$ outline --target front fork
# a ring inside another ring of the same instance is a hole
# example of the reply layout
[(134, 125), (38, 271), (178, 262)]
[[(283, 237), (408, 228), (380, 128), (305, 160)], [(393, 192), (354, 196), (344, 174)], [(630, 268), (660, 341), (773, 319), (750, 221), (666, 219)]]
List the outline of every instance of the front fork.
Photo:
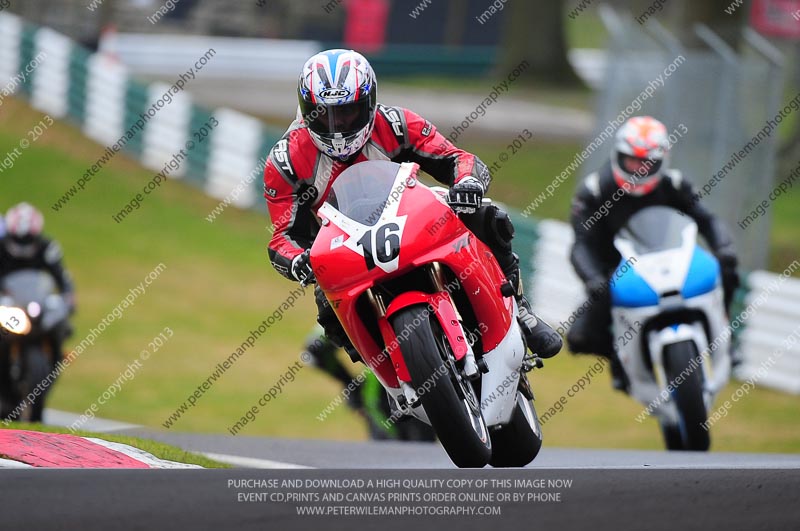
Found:
[[(456, 316), (455, 322), (451, 321), (451, 325), (458, 328), (457, 340), (463, 338), (466, 345), (466, 351), (463, 357), (464, 362), (462, 370), (463, 376), (470, 380), (475, 380), (480, 378), (481, 371), (478, 365), (474, 351), (465, 332), (463, 324), (463, 319), (455, 304), (452, 303), (452, 298), (448, 299)], [(434, 262), (428, 270), (429, 275), (436, 292), (449, 294), (450, 290), (444, 280), (444, 275), (439, 263)], [(450, 340), (452, 334), (448, 334), (445, 330), (445, 334)], [(451, 340), (451, 349), (454, 353), (453, 345)], [(456, 353), (456, 362), (460, 359)]]
[(674, 382), (668, 382), (665, 369), (664, 350), (668, 345), (685, 341), (690, 341), (695, 344), (700, 363), (698, 368), (703, 376), (704, 401), (707, 409), (711, 407), (714, 395), (727, 383), (727, 378), (720, 378), (714, 373), (707, 348), (710, 344), (702, 324), (698, 322), (693, 323), (684, 323), (652, 332), (648, 338), (648, 347), (656, 383), (660, 392), (669, 394), (669, 387)]
[[(28, 336), (19, 338), (19, 340), (8, 344), (3, 348), (7, 349), (9, 377), (14, 384), (18, 384), (22, 381), (24, 360), (23, 355), (25, 351), (25, 346), (33, 340)], [(41, 343), (41, 346), (48, 359), (52, 364), (55, 356), (54, 349), (51, 341), (47, 340), (43, 337), (33, 339)]]
[(460, 375), (468, 380), (477, 380), (488, 368), (482, 359), (477, 359), (463, 327), (463, 320), (450, 295), (451, 286), (446, 283), (442, 269), (438, 263), (432, 263), (428, 269), (428, 273), (434, 292), (433, 294), (417, 291), (406, 292), (397, 297), (387, 306), (381, 293), (371, 288), (367, 290), (367, 298), (378, 318), (379, 328), (398, 380), (402, 393), (398, 398), (398, 404), (401, 408), (405, 406), (414, 407), (418, 404), (418, 398), (412, 386), (411, 378), (398, 344), (396, 334), (389, 321), (390, 317), (402, 309), (414, 305), (424, 304), (435, 317), (442, 330), (456, 363), (460, 362)]

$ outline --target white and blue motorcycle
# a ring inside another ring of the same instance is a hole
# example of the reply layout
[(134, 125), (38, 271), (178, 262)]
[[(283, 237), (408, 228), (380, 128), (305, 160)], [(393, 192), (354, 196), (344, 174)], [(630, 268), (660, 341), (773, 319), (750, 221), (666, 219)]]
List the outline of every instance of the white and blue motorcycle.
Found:
[(691, 219), (668, 207), (649, 207), (635, 214), (615, 237), (615, 244), (623, 259), (611, 287), (613, 329), (616, 337), (615, 348), (629, 380), (631, 396), (645, 405), (645, 411), (659, 420), (667, 449), (708, 451), (710, 436), (705, 424), (716, 395), (728, 382), (731, 370), (729, 339), (719, 264), (711, 254), (697, 244), (697, 226)]

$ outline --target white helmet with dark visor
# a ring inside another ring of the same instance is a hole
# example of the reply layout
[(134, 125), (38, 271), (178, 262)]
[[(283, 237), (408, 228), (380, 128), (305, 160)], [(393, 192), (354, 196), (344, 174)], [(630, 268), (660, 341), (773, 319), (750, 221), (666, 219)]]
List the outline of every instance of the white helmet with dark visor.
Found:
[(366, 59), (360, 54), (352, 50), (334, 49), (316, 54), (305, 63), (299, 80), (298, 95), (301, 114), (313, 141), (319, 150), (332, 157), (346, 159), (359, 152), (367, 142), (373, 130), (376, 107), (376, 82), (374, 72)]
[(628, 119), (616, 133), (614, 148), (611, 155), (611, 161), (613, 173), (617, 185), (633, 195), (645, 195), (651, 193), (656, 188), (668, 165), (670, 145), (667, 129), (663, 123), (649, 116), (639, 116)]

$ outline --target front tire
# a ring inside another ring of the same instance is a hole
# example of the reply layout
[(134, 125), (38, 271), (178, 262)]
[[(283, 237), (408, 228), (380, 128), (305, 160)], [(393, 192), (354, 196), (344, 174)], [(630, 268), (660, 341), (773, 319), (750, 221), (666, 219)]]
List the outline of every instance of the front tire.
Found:
[(672, 397), (676, 404), (679, 416), (679, 426), (662, 426), (666, 445), (668, 449), (674, 449), (698, 451), (707, 451), (710, 446), (710, 434), (703, 426), (707, 420), (703, 389), (704, 381), (701, 366), (696, 366), (686, 377), (681, 376), (684, 371), (692, 365), (692, 360), (696, 358), (698, 353), (695, 343), (690, 341), (666, 345), (663, 356), (667, 381), (673, 382), (680, 377), (684, 380), (675, 388)]
[[(47, 380), (51, 369), (47, 354), (38, 346), (27, 345), (22, 347), (22, 351), (16, 361), (12, 361), (12, 357), (8, 349), (0, 355), (0, 392), (0, 419), (9, 421), (24, 422), (42, 422), (45, 398), (49, 387)], [(44, 390), (29, 403), (28, 398), (42, 381)]]
[(415, 390), (436, 434), (453, 463), (460, 468), (482, 468), (489, 462), (492, 454), (492, 441), (481, 413), (479, 399), (471, 383), (461, 376), (438, 322), (427, 307), (417, 305), (400, 310), (392, 319), (392, 324)]
[(26, 383), (27, 392), (22, 394), (24, 400), (36, 387), (42, 384), (44, 391), (33, 399), (32, 403), (28, 404), (27, 408), (30, 422), (42, 422), (45, 401), (50, 385), (46, 382), (51, 370), (48, 358), (44, 351), (38, 346), (31, 346), (23, 353), (25, 368), (25, 374), (24, 378)]
[(668, 424), (661, 422), (660, 425), (662, 432), (662, 436), (664, 439), (667, 450), (684, 450), (684, 444), (679, 426)]

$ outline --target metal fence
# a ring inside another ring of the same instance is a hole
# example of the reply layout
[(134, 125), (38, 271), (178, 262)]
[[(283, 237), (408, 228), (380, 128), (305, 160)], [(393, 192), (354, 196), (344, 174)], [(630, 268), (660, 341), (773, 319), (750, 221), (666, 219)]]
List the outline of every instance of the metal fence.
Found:
[[(662, 120), (671, 132), (679, 127), (685, 134), (677, 138), (672, 151), (672, 166), (682, 170), (695, 187), (701, 190), (721, 171), (724, 175), (701, 200), (728, 224), (736, 241), (745, 271), (767, 267), (770, 220), (769, 213), (756, 220), (745, 230), (737, 230), (737, 222), (754, 207), (755, 199), (771, 188), (774, 179), (777, 142), (777, 131), (760, 141), (744, 158), (737, 155), (782, 108), (783, 68), (781, 53), (753, 32), (746, 32), (743, 50), (737, 53), (706, 27), (698, 26), (693, 29), (706, 47), (688, 49), (653, 18), (640, 26), (630, 14), (605, 7), (600, 12), (611, 37), (605, 80), (598, 97), (597, 118), (593, 139), (600, 138), (611, 122), (621, 123), (622, 116), (649, 114)], [(584, 175), (602, 166), (607, 160), (612, 141), (607, 135), (582, 165)]]
[(210, 35), (229, 35), (255, 37), (270, 35), (278, 36), (295, 30), (302, 19), (312, 26), (318, 20), (330, 19), (318, 4), (307, 2), (292, 2), (288, 0), (271, 0), (260, 7), (256, 1), (232, 2), (221, 0), (173, 0), (174, 8), (163, 15), (156, 15), (158, 24), (152, 23), (153, 15), (166, 4), (166, 0), (10, 0), (10, 11), (35, 24), (50, 27), (85, 44), (96, 42), (104, 24), (113, 24), (121, 31), (155, 33), (186, 33)]
[[(264, 210), (262, 174), (265, 156), (284, 131), (266, 126), (253, 117), (228, 109), (211, 109), (195, 104), (190, 92), (183, 88), (190, 79), (175, 77), (174, 82), (145, 84), (133, 79), (125, 66), (101, 53), (93, 53), (70, 39), (48, 28), (41, 28), (8, 13), (0, 12), (0, 83), (5, 86), (21, 72), (26, 71), (25, 81), (13, 89), (30, 100), (32, 106), (55, 119), (67, 119), (78, 125), (85, 135), (107, 147), (107, 154), (123, 150), (157, 173), (179, 154), (183, 155), (177, 166), (167, 173), (169, 178), (179, 178), (204, 189), (207, 194), (223, 201), (207, 218), (210, 223), (230, 205), (242, 208), (254, 207)], [(79, 193), (75, 184), (52, 208), (55, 212), (67, 207), (73, 195)], [(211, 62), (215, 58), (209, 54), (201, 60)], [(190, 64), (203, 64), (196, 56)]]
[(492, 0), (437, 0), (426, 3), (419, 16), (410, 14), (419, 2), (403, 0), (100, 0), (9, 0), (10, 11), (34, 23), (52, 28), (85, 44), (96, 41), (103, 26), (113, 23), (119, 31), (131, 33), (165, 33), (283, 39), (300, 39), (334, 43), (343, 41), (349, 13), (358, 13), (365, 32), (382, 25), (377, 19), (386, 19), (385, 36), (388, 43), (399, 45), (448, 46), (451, 53), (461, 46), (476, 47), (495, 47), (503, 37), (503, 21), (508, 11), (501, 11), (485, 24), (477, 21), (491, 4)]
[[(203, 38), (214, 37), (227, 38), (233, 50), (252, 37), (259, 47), (274, 52), (246, 58), (248, 62), (241, 70), (246, 75), (253, 70), (268, 70), (276, 65), (278, 69), (286, 62), (272, 58), (281, 55), (281, 47), (302, 41), (315, 44), (317, 50), (341, 46), (354, 46), (366, 53), (374, 67), (385, 76), (426, 75), (483, 76), (491, 72), (497, 61), (498, 45), (502, 37), (502, 14), (492, 18), (492, 24), (480, 25), (474, 20), (486, 7), (486, 0), (439, 0), (432, 2), (424, 17), (411, 18), (407, 13), (416, 3), (385, 0), (388, 14), (383, 44), (373, 49), (361, 44), (349, 42), (346, 35), (349, 20), (360, 19), (353, 27), (368, 28), (379, 23), (369, 19), (369, 10), (349, 9), (356, 4), (339, 0), (251, 0), (235, 2), (228, 0), (5, 0), (9, 2), (7, 10), (34, 24), (51, 28), (92, 49), (97, 49), (104, 32), (112, 28), (124, 43), (149, 41), (145, 52), (139, 53), (151, 63), (157, 63), (161, 56), (169, 59), (174, 51), (169, 45), (172, 37), (196, 44)], [(446, 32), (441, 21), (446, 18), (455, 29)], [(381, 3), (382, 0), (358, 0), (363, 4)], [(349, 16), (349, 12), (363, 13), (360, 18)], [(351, 37), (362, 33), (351, 29)]]

